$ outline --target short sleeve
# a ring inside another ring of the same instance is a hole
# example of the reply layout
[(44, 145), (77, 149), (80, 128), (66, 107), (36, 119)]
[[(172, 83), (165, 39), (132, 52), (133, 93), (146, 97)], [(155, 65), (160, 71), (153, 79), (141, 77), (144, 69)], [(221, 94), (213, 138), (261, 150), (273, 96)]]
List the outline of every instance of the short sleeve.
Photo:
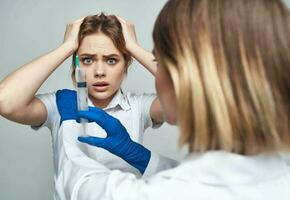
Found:
[(156, 97), (156, 94), (144, 94), (139, 96), (139, 105), (141, 113), (141, 120), (143, 120), (144, 128), (144, 130), (148, 128), (149, 127), (154, 128), (158, 128), (163, 124), (161, 123), (157, 123), (153, 121), (150, 115), (150, 109), (152, 104)]
[(55, 92), (53, 92), (51, 93), (39, 94), (35, 96), (44, 104), (47, 111), (47, 118), (45, 122), (42, 125), (38, 126), (31, 126), (32, 129), (37, 130), (41, 128), (42, 127), (48, 127), (51, 131), (57, 119), (58, 121), (59, 119), (59, 115), (56, 103), (56, 97)]

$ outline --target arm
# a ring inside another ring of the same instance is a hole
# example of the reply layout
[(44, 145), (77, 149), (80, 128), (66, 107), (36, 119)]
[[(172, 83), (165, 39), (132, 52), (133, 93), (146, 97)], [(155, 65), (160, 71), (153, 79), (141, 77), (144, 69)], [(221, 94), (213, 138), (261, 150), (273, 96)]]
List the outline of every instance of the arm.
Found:
[[(137, 179), (133, 174), (127, 173), (123, 173), (118, 170), (111, 170), (94, 160), (79, 156), (72, 156), (63, 167), (63, 171), (65, 172), (59, 181), (61, 181), (65, 190), (65, 194), (69, 194), (70, 199), (140, 199), (140, 193), (148, 183), (145, 179)], [(133, 142), (130, 138), (126, 130), (119, 121), (102, 110), (94, 107), (90, 107), (89, 111), (82, 111), (78, 112), (78, 117), (87, 118), (89, 121), (98, 123), (107, 133), (107, 138), (92, 137), (88, 136), (77, 138), (82, 142), (95, 146), (103, 148), (120, 157), (125, 160), (130, 164), (137, 168), (142, 172), (145, 170), (143, 177), (152, 175), (163, 170), (176, 166), (177, 162), (158, 155), (151, 152), (141, 145)], [(75, 131), (81, 131), (82, 126), (75, 126)], [(64, 127), (64, 129), (66, 125), (71, 126), (69, 121)], [(130, 193), (124, 192), (125, 191), (130, 191)], [(59, 109), (63, 111), (67, 109)], [(149, 181), (148, 177), (145, 178)]]
[(47, 115), (45, 107), (42, 102), (35, 97), (37, 91), (48, 77), (50, 76), (57, 67), (77, 49), (77, 35), (82, 19), (80, 19), (71, 24), (68, 24), (65, 35), (63, 44), (54, 50), (24, 65), (6, 77), (0, 84), (0, 114), (7, 119), (20, 123), (32, 125), (41, 125), (46, 119)]
[[(72, 159), (71, 162), (67, 163), (64, 167), (63, 171), (65, 171), (65, 177), (62, 179), (65, 191), (65, 194), (69, 194), (69, 198), (73, 200), (84, 199), (90, 199), (123, 200), (150, 199), (161, 199), (156, 197), (156, 193), (160, 194), (161, 185), (166, 181), (170, 180), (169, 178), (161, 175), (156, 174), (155, 176), (138, 178), (134, 175), (130, 173), (125, 173), (118, 170), (111, 170), (107, 168), (99, 162), (92, 162), (92, 160), (86, 160), (86, 164), (84, 160), (80, 160), (79, 161), (77, 157), (76, 160)], [(167, 174), (169, 172), (160, 172)], [(171, 199), (166, 197), (165, 199)]]
[[(89, 111), (78, 111), (78, 117), (87, 119), (91, 122), (95, 122), (99, 125), (105, 130), (107, 134), (107, 138), (102, 138), (90, 136), (86, 137), (79, 137), (78, 140), (85, 143), (95, 146), (103, 148), (107, 150), (113, 154), (118, 156), (123, 159), (131, 165), (138, 169), (144, 176), (149, 176), (163, 170), (177, 166), (178, 162), (170, 159), (151, 152), (146, 148), (140, 144), (132, 141), (126, 129), (119, 120), (108, 114), (104, 111), (98, 108), (93, 107), (89, 107)], [(63, 108), (58, 110), (64, 110)]]
[(154, 76), (155, 76), (157, 69), (157, 63), (155, 58), (153, 54), (148, 51), (144, 49), (139, 45), (138, 46), (137, 42), (132, 44), (127, 45), (127, 48), (128, 50), (135, 59), (139, 62)]
[(157, 69), (157, 63), (155, 58), (153, 54), (149, 52), (144, 49), (138, 44), (135, 29), (134, 24), (131, 23), (118, 16), (117, 17), (118, 19), (121, 24), (124, 37), (126, 44), (126, 48), (135, 59), (139, 62), (154, 76), (155, 76)]
[[(126, 44), (127, 49), (135, 59), (139, 62), (154, 76), (155, 76), (157, 69), (157, 62), (153, 54), (149, 52), (144, 49), (137, 43), (137, 39), (134, 25), (133, 24), (126, 21), (122, 18), (118, 16), (119, 17), (117, 17), (121, 24)], [(150, 115), (152, 120), (157, 123), (161, 123), (164, 122), (164, 118), (163, 111), (158, 98), (156, 98), (151, 105), (150, 110)]]

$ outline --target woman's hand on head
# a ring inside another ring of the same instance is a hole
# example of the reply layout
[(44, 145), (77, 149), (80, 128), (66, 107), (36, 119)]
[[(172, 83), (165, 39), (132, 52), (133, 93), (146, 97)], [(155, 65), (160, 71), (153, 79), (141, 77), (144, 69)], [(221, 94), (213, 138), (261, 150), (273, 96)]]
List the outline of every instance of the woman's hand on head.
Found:
[(126, 48), (130, 53), (132, 57), (133, 57), (139, 62), (150, 72), (155, 76), (157, 70), (157, 66), (156, 64), (154, 55), (144, 49), (138, 44), (135, 29), (134, 24), (131, 23), (125, 20), (119, 16), (116, 16), (119, 21), (121, 24), (124, 37), (126, 44)]
[(76, 51), (78, 47), (78, 35), (81, 23), (84, 21), (82, 20), (86, 17), (81, 17), (75, 21), (67, 24), (63, 42), (64, 44), (68, 44), (70, 45), (72, 49), (72, 53)]
[(117, 18), (121, 24), (122, 28), (123, 35), (126, 43), (126, 47), (129, 52), (135, 51), (134, 50), (134, 46), (135, 48), (137, 44), (138, 45), (135, 29), (135, 28), (134, 24), (125, 20), (119, 16), (117, 16)]

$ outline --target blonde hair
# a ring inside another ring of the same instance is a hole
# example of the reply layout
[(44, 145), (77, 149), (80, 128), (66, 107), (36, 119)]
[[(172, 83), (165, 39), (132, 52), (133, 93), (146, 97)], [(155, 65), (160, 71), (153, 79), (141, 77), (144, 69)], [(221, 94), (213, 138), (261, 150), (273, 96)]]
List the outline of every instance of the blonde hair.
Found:
[(279, 0), (169, 0), (160, 13), (155, 23), (153, 34), (155, 50), (161, 64), (168, 72), (173, 82), (177, 100), (178, 112), (178, 122), (181, 132), (180, 143), (189, 145), (190, 151), (224, 150), (245, 155), (290, 149), (289, 117), (290, 103), (290, 15), (285, 5)]

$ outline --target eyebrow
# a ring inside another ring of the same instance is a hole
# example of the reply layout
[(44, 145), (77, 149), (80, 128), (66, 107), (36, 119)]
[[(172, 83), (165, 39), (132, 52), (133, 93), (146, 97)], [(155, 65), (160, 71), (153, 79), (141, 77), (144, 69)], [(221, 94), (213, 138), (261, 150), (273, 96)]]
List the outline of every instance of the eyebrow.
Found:
[(111, 54), (107, 55), (104, 55), (102, 56), (106, 58), (111, 57), (120, 57), (120, 55), (116, 54)]
[[(92, 57), (96, 56), (96, 54), (85, 53), (78, 55), (81, 57), (87, 56), (88, 57)], [(102, 56), (106, 58), (113, 57), (120, 57), (120, 55), (116, 54), (110, 54), (106, 55), (104, 55)]]
[(81, 57), (82, 56), (86, 56), (91, 57), (95, 56), (95, 54), (84, 53), (79, 55)]

